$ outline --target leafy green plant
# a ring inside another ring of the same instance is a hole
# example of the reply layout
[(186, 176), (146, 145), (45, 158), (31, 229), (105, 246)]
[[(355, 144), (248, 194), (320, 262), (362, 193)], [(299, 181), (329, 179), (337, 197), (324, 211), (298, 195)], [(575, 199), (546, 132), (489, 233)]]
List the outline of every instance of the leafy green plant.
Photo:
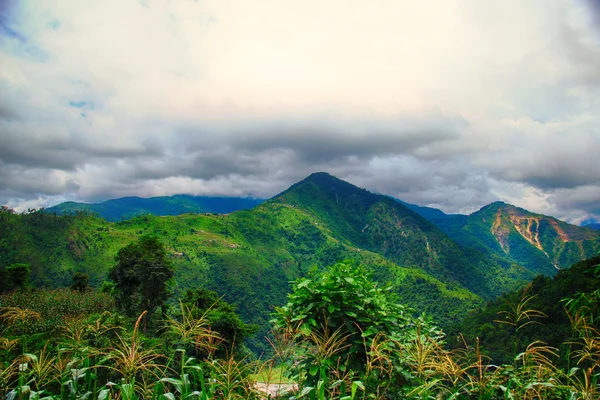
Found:
[[(442, 335), (427, 319), (413, 318), (413, 311), (401, 305), (389, 287), (381, 289), (370, 280), (365, 270), (348, 262), (340, 262), (318, 277), (301, 279), (296, 282), (285, 306), (277, 309), (274, 321), (276, 328), (285, 335), (294, 330), (294, 340), (301, 350), (293, 364), (300, 370), (296, 376), (308, 387), (316, 388), (319, 382), (342, 382), (349, 388), (355, 376), (371, 377), (374, 385), (379, 386), (385, 374), (376, 374), (375, 371), (389, 370), (381, 356), (389, 345), (396, 349), (407, 345), (416, 337), (421, 337), (424, 332), (433, 338)], [(388, 375), (388, 382), (393, 381)]]

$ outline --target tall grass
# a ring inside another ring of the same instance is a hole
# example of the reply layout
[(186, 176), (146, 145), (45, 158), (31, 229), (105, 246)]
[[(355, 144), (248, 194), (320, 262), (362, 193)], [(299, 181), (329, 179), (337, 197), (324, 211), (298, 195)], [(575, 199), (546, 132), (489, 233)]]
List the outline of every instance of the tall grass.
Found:
[[(180, 304), (180, 313), (166, 317), (160, 331), (162, 337), (145, 337), (138, 327), (144, 314), (129, 322), (113, 312), (102, 312), (93, 294), (60, 293), (39, 291), (33, 295), (40, 303), (35, 304), (20, 293), (0, 297), (0, 398), (16, 399), (257, 399), (269, 396), (259, 390), (256, 381), (261, 380), (261, 388), (276, 385), (278, 396), (299, 399), (579, 399), (591, 400), (600, 398), (600, 331), (585, 313), (571, 314), (573, 333), (570, 369), (561, 369), (558, 350), (537, 340), (517, 350), (513, 362), (506, 365), (492, 365), (484, 355), (478, 340), (453, 350), (446, 349), (443, 335), (416, 327), (407, 337), (401, 339), (380, 334), (364, 344), (366, 357), (364, 368), (359, 371), (350, 369), (346, 359), (340, 356), (349, 346), (348, 335), (343, 329), (302, 332), (291, 324), (271, 336), (274, 358), (263, 360), (237, 359), (234, 353), (224, 358), (216, 358), (213, 351), (220, 338), (210, 327), (205, 318)], [(539, 315), (528, 309), (525, 296), (524, 303), (516, 306), (510, 320), (501, 314), (503, 321), (529, 322), (518, 315)], [(287, 393), (281, 393), (282, 381), (286, 382)], [(65, 302), (71, 297), (78, 308)], [(52, 328), (46, 319), (59, 322)]]

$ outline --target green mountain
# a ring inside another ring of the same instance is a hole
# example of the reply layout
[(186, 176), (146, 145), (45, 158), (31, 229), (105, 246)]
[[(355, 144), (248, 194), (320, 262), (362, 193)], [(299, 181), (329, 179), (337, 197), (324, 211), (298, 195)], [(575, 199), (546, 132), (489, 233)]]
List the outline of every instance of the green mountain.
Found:
[(517, 281), (531, 279), (534, 275), (521, 268), (514, 268), (509, 264), (487, 258), (482, 252), (457, 245), (434, 225), (416, 213), (389, 197), (371, 193), (325, 173), (316, 173), (292, 186), (286, 191), (272, 199), (269, 203), (277, 202), (308, 211), (322, 224), (334, 233), (335, 237), (354, 247), (375, 252), (400, 265), (418, 268), (443, 281), (466, 288), (483, 297), (492, 298), (509, 289)]
[(140, 215), (150, 214), (162, 216), (169, 215), (179, 215), (189, 213), (211, 213), (224, 214), (239, 210), (252, 208), (264, 201), (263, 199), (228, 197), (195, 196), (187, 195), (173, 195), (147, 198), (133, 197), (127, 197), (105, 201), (101, 203), (93, 204), (70, 202), (65, 202), (49, 208), (45, 211), (52, 213), (65, 214), (80, 212), (91, 212), (110, 221), (118, 221)]
[(495, 202), (468, 216), (458, 215), (432, 221), (452, 239), (465, 246), (475, 248), (493, 257), (504, 259), (523, 266), (536, 274), (554, 275), (559, 269), (567, 268), (578, 261), (593, 256), (600, 248), (600, 232), (566, 223), (555, 218), (533, 213), (523, 209), (501, 202)]
[(454, 216), (451, 214), (447, 214), (440, 210), (432, 207), (421, 206), (414, 204), (408, 203), (396, 198), (393, 198), (397, 201), (413, 211), (420, 215), (424, 218), (430, 221), (437, 219), (442, 219)]
[[(98, 286), (103, 282), (118, 250), (143, 235), (154, 234), (164, 243), (176, 268), (175, 294), (182, 294), (186, 289), (202, 287), (213, 290), (237, 307), (245, 321), (260, 324), (259, 339), (268, 332), (270, 316), (275, 307), (285, 304), (292, 280), (315, 273), (342, 259), (350, 259), (362, 264), (380, 284), (392, 283), (403, 302), (417, 310), (428, 312), (442, 327), (457, 322), (471, 309), (532, 279), (537, 272), (500, 255), (490, 256), (486, 247), (475, 248), (456, 243), (429, 221), (391, 198), (371, 193), (324, 173), (317, 173), (294, 185), (279, 195), (249, 210), (240, 210), (227, 215), (211, 214), (187, 214), (176, 216), (143, 215), (117, 222), (110, 222), (87, 213), (61, 215), (40, 211), (27, 214), (16, 214), (5, 208), (0, 211), (0, 271), (13, 263), (28, 263), (31, 267), (33, 284), (37, 286), (68, 286), (74, 271), (89, 274), (92, 285)], [(258, 352), (266, 350), (265, 343), (256, 338), (250, 345)]]

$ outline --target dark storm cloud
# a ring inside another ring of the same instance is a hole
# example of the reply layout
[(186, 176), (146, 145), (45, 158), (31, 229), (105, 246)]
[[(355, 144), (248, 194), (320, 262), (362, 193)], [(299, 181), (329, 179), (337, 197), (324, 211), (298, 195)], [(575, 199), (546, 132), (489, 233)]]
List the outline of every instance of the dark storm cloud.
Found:
[(200, 128), (186, 128), (175, 134), (175, 140), (182, 151), (197, 151), (198, 158), (215, 165), (217, 170), (232, 160), (234, 172), (243, 172), (239, 169), (260, 170), (261, 164), (255, 160), (286, 152), (295, 154), (294, 161), (309, 164), (331, 163), (333, 160), (354, 157), (364, 160), (368, 160), (375, 156), (399, 154), (409, 154), (422, 147), (459, 139), (459, 130), (468, 128), (468, 122), (464, 118), (429, 114), (422, 116), (412, 116), (389, 118), (370, 119), (337, 120), (333, 117), (279, 120), (249, 120), (239, 123)]
[(31, 123), (13, 123), (0, 121), (0, 159), (4, 164), (63, 170), (72, 170), (95, 158), (113, 159), (143, 157), (155, 157), (161, 154), (159, 145), (146, 138), (141, 142), (125, 144), (112, 143), (103, 138), (93, 131), (82, 133), (57, 124)]
[(277, 148), (286, 149), (292, 149), (302, 159), (308, 162), (322, 162), (340, 157), (355, 156), (362, 159), (369, 159), (375, 155), (388, 155), (402, 153), (410, 153), (421, 147), (435, 142), (456, 139), (458, 135), (454, 128), (455, 122), (449, 118), (445, 121), (422, 121), (418, 124), (411, 120), (404, 121), (400, 119), (391, 122), (383, 121), (355, 121), (345, 126), (339, 126), (315, 123), (296, 126), (267, 127), (256, 127), (252, 133), (246, 134), (240, 132), (235, 146), (252, 151)]
[(17, 166), (3, 166), (0, 169), (0, 197), (6, 197), (10, 194), (28, 197), (42, 193), (46, 195), (55, 195), (64, 193), (66, 191), (75, 191), (79, 188), (76, 183), (70, 180), (66, 180), (57, 173), (47, 169), (29, 168), (25, 168)]

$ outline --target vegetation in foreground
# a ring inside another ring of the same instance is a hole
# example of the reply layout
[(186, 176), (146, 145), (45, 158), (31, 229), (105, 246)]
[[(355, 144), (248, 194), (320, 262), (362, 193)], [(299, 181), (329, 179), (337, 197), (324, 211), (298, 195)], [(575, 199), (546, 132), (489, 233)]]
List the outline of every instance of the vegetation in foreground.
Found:
[[(575, 293), (562, 302), (572, 327), (568, 353), (564, 354), (537, 338), (526, 344), (516, 341), (506, 344), (515, 354), (508, 364), (494, 365), (486, 357), (479, 341), (464, 340), (462, 346), (449, 350), (443, 332), (428, 319), (401, 305), (389, 287), (381, 287), (371, 281), (364, 269), (349, 262), (335, 264), (328, 272), (296, 281), (287, 303), (273, 315), (272, 354), (268, 357), (256, 359), (244, 349), (242, 336), (251, 332), (253, 328), (235, 323), (235, 312), (204, 291), (190, 292), (168, 311), (158, 295), (151, 320), (146, 309), (134, 318), (120, 312), (113, 299), (125, 294), (116, 281), (112, 295), (87, 289), (79, 276), (72, 289), (33, 290), (22, 284), (14, 291), (0, 297), (0, 396), (9, 399), (185, 399), (190, 398), (211, 399), (260, 398), (266, 395), (257, 388), (276, 384), (284, 376), (291, 391), (283, 397), (315, 399), (394, 398), (424, 399), (453, 398), (494, 399), (595, 399), (599, 397), (600, 349), (599, 315), (600, 289)], [(531, 297), (525, 294), (514, 307), (508, 307), (498, 314), (496, 325), (510, 327), (515, 334), (526, 326), (543, 324), (543, 312), (530, 308)], [(133, 274), (134, 282), (128, 296), (139, 300), (135, 305), (144, 306), (144, 285), (135, 283), (140, 274)], [(588, 261), (584, 272), (600, 276), (600, 256)], [(135, 268), (157, 267), (155, 258), (135, 258)], [(256, 378), (264, 381), (257, 386)]]

